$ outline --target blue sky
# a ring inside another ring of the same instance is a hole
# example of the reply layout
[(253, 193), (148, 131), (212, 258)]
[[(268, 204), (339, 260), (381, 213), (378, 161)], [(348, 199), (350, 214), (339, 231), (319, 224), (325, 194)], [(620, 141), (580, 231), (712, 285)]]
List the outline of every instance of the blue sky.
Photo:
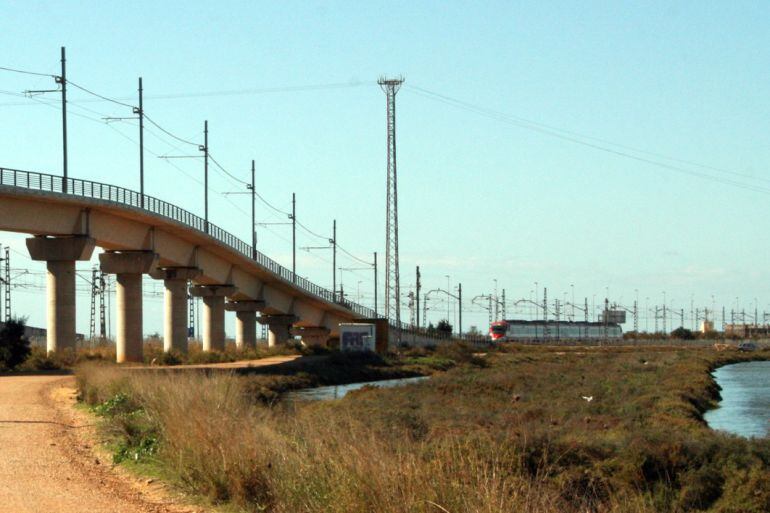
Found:
[[(375, 251), (384, 254), (385, 210), (385, 97), (376, 84), (377, 76), (402, 74), (407, 80), (398, 95), (399, 216), (403, 289), (413, 284), (414, 265), (421, 265), (426, 289), (462, 283), (466, 299), (504, 287), (509, 298), (530, 298), (536, 282), (549, 288), (549, 297), (586, 297), (632, 303), (638, 289), (641, 303), (663, 303), (662, 291), (673, 308), (725, 304), (770, 310), (769, 273), (762, 264), (770, 249), (766, 217), (770, 189), (769, 158), (770, 6), (765, 2), (130, 2), (5, 2), (0, 9), (0, 66), (58, 74), (59, 46), (67, 46), (69, 79), (99, 93), (133, 103), (138, 75), (144, 77), (146, 114), (185, 139), (202, 141), (203, 120), (209, 119), (211, 154), (234, 175), (247, 180), (251, 158), (257, 161), (259, 193), (280, 209), (289, 210), (292, 191), (298, 194), (298, 219), (320, 235), (330, 234), (332, 219), (337, 218), (339, 244), (365, 260)], [(70, 90), (70, 172), (73, 176), (138, 188), (137, 129), (130, 122), (103, 124), (102, 116), (129, 116), (128, 109)], [(0, 78), (0, 166), (61, 173), (60, 116), (52, 94), (33, 101), (8, 93), (51, 88), (51, 79), (2, 72)], [(196, 159), (165, 161), (147, 153), (147, 193), (202, 212), (202, 164)], [(218, 194), (242, 189), (226, 177), (212, 173), (211, 220), (248, 241), (248, 198)], [(290, 231), (283, 225), (258, 230), (260, 250), (286, 265), (290, 264)], [(331, 286), (330, 254), (299, 252), (299, 272), (322, 285)], [(36, 325), (44, 324), (42, 291), (18, 289), (14, 309)], [(372, 301), (371, 272), (342, 273), (346, 291), (366, 304)], [(190, 150), (157, 132), (146, 137), (148, 153), (179, 155)], [(160, 300), (147, 298), (145, 332), (161, 331)], [(486, 311), (468, 303), (463, 325), (486, 325)], [(261, 222), (278, 222), (284, 219), (263, 204), (256, 205)], [(0, 241), (23, 253), (23, 236), (1, 234)], [(82, 297), (78, 329), (87, 332), (87, 296)], [(16, 253), (13, 267), (43, 270)], [(301, 231), (298, 246), (318, 245), (323, 242)], [(525, 119), (551, 127), (546, 134), (516, 120)], [(431, 321), (446, 315), (446, 306), (436, 302)], [(360, 266), (341, 254), (340, 267)]]

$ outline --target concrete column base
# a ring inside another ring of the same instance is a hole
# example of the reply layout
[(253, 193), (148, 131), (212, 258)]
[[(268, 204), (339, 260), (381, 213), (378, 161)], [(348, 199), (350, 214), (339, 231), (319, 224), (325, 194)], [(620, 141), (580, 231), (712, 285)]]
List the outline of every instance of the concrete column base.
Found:
[(117, 322), (116, 329), (116, 359), (118, 363), (143, 361), (143, 322), (142, 299), (142, 275), (154, 268), (157, 261), (157, 256), (154, 252), (142, 251), (121, 251), (119, 252), (107, 252), (99, 255), (100, 267), (103, 272), (116, 275)]
[(79, 260), (89, 260), (95, 247), (95, 240), (86, 236), (54, 237), (37, 236), (25, 240), (32, 261), (47, 261), (47, 352), (53, 353), (76, 349), (76, 306), (75, 283), (75, 262)]
[(186, 354), (188, 349), (188, 320), (187, 287), (188, 281), (197, 278), (201, 273), (200, 269), (189, 267), (170, 267), (155, 269), (149, 273), (154, 279), (164, 279), (164, 352), (177, 352)]
[(236, 301), (226, 303), (225, 308), (228, 311), (232, 311), (236, 312), (236, 346), (237, 350), (252, 349), (256, 347), (256, 312), (262, 310), (265, 305), (264, 301), (251, 300), (253, 301)]
[(142, 275), (134, 273), (122, 273), (116, 275), (116, 306), (117, 312), (116, 335), (116, 359), (117, 363), (130, 362), (143, 362), (143, 342), (142, 281)]
[(225, 347), (224, 310), (225, 297), (233, 295), (238, 289), (231, 285), (197, 285), (191, 288), (191, 294), (195, 297), (202, 297), (204, 307), (202, 324), (203, 332), (202, 341), (203, 351), (223, 351)]
[(268, 347), (272, 347), (278, 345), (285, 345), (291, 337), (290, 330), (292, 324), (299, 319), (293, 315), (285, 315), (279, 314), (277, 315), (262, 315), (258, 320), (259, 324), (268, 325)]

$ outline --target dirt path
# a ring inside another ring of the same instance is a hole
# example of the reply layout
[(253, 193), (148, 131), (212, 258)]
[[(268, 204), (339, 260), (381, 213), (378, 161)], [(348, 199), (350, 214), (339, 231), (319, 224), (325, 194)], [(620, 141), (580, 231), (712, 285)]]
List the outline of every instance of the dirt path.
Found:
[[(83, 513), (178, 513), (207, 511), (199, 506), (195, 506), (160, 483), (135, 477), (119, 467), (112, 467), (110, 456), (99, 447), (92, 417), (74, 408), (76, 391), (74, 377), (59, 375), (0, 375), (0, 513)], [(299, 358), (292, 355), (229, 363), (188, 366), (183, 368), (217, 368), (230, 369), (281, 364)]]
[(72, 409), (74, 401), (74, 378), (65, 376), (0, 376), (0, 512), (19, 513), (33, 512), (90, 513), (126, 512), (130, 513), (195, 511), (197, 508), (175, 506), (149, 483), (144, 482), (145, 491), (141, 490), (141, 482), (111, 468), (105, 455), (93, 452), (88, 418)]

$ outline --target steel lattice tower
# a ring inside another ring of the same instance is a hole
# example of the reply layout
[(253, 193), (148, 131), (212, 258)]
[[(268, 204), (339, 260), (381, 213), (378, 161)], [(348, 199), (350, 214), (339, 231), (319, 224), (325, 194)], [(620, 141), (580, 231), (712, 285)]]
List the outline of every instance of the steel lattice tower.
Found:
[(392, 80), (381, 77), (378, 82), (387, 97), (387, 168), (386, 259), (385, 286), (385, 315), (387, 319), (394, 321), (399, 329), (401, 325), (400, 312), (400, 287), (398, 245), (397, 179), (396, 156), (396, 121), (395, 100), (396, 94), (404, 80), (401, 76)]
[(11, 318), (11, 288), (10, 265), (10, 247), (6, 246), (4, 255), (4, 280), (6, 284), (5, 293), (4, 313), (6, 322), (10, 322)]

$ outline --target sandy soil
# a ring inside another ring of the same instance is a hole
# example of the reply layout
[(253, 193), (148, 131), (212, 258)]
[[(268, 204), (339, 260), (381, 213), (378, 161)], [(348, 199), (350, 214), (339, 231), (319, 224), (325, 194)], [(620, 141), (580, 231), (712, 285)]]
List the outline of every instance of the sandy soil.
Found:
[(0, 512), (19, 513), (77, 512), (100, 513), (126, 512), (130, 513), (201, 512), (205, 509), (184, 504), (184, 498), (175, 495), (161, 484), (131, 476), (120, 468), (113, 468), (109, 456), (96, 446), (93, 421), (88, 414), (74, 410), (75, 395), (74, 378), (69, 376), (0, 376)]

